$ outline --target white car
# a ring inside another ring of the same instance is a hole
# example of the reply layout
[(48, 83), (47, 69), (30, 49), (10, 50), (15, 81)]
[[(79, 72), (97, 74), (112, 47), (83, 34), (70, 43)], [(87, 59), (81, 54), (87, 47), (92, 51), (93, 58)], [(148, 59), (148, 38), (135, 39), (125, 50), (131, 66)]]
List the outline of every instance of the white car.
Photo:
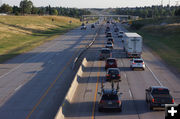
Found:
[(111, 42), (107, 42), (106, 47), (107, 48), (113, 49), (113, 43)]
[(130, 67), (133, 71), (135, 68), (139, 68), (145, 70), (145, 64), (143, 59), (141, 58), (132, 58), (134, 59), (130, 60)]
[(85, 31), (87, 27), (84, 25), (82, 27), (81, 25), (81, 30), (85, 29)]

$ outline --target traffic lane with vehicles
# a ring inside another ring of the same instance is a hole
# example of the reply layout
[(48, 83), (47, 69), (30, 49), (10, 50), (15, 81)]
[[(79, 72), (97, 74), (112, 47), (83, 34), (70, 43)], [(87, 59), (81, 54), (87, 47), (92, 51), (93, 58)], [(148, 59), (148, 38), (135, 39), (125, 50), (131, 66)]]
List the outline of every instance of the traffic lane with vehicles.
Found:
[[(47, 43), (37, 48), (32, 51), (21, 55), (3, 64), (4, 67), (12, 64), (18, 64), (0, 76), (0, 83), (1, 91), (0, 89), (1, 98), (0, 96), (1, 103), (0, 114), (0, 118), (5, 118), (7, 119), (15, 117), (19, 119), (24, 118), (31, 112), (33, 112), (30, 117), (34, 119), (35, 118), (39, 118), (43, 115), (47, 115), (47, 111), (51, 117), (55, 115), (53, 115), (58, 107), (61, 102), (59, 101), (63, 100), (65, 94), (71, 81), (70, 79), (72, 79), (70, 74), (73, 74), (72, 69), (71, 71), (72, 61), (80, 49), (84, 48), (93, 38), (95, 31), (90, 29), (86, 31), (81, 32), (79, 28), (67, 33), (59, 37), (54, 40)], [(55, 85), (53, 85), (52, 90), (45, 98), (41, 96), (43, 96), (50, 86), (50, 85), (55, 82)], [(27, 59), (20, 60), (20, 56), (21, 57), (28, 55), (30, 53)], [(41, 98), (43, 99), (37, 107), (35, 106)], [(64, 85), (65, 82), (68, 85)]]
[[(95, 113), (96, 118), (108, 118), (126, 118), (140, 118), (144, 119), (151, 118), (156, 118), (163, 119), (165, 114), (164, 115), (164, 111), (150, 111), (148, 106), (145, 101), (145, 89), (149, 87), (151, 85), (159, 85), (159, 84), (154, 78), (154, 77), (150, 71), (146, 68), (145, 71), (131, 71), (129, 65), (129, 59), (125, 58), (121, 58), (124, 57), (123, 53), (118, 54), (118, 56), (115, 52), (115, 57), (119, 58), (118, 61), (121, 68), (119, 69), (123, 70), (121, 74), (123, 79), (121, 83), (120, 84), (120, 90), (123, 94), (121, 98), (122, 100), (122, 104), (124, 100), (123, 108), (121, 113), (99, 113), (97, 107), (99, 99), (100, 101), (100, 96), (97, 96), (96, 104)], [(73, 101), (74, 101), (74, 105), (78, 100), (78, 106), (75, 106), (76, 113), (72, 114), (74, 110), (69, 110), (69, 115), (71, 115), (71, 116), (66, 115), (66, 117), (71, 118), (80, 118), (78, 117), (85, 118), (92, 118), (92, 112), (87, 112), (92, 109), (92, 104), (93, 100), (91, 98), (94, 96), (92, 92), (95, 88), (95, 84), (90, 83), (92, 84), (89, 86), (87, 86), (92, 88), (87, 90), (90, 91), (88, 97), (84, 96), (83, 93), (84, 95), (83, 91), (81, 94), (85, 97), (81, 97), (78, 92), (78, 89), (77, 91)], [(105, 78), (105, 71), (103, 73), (101, 70), (99, 71), (103, 74), (100, 74), (100, 79)], [(86, 98), (88, 99), (87, 104), (86, 106), (86, 103), (81, 103), (80, 98), (85, 102), (86, 102)], [(84, 112), (80, 112), (84, 109), (88, 109), (88, 110), (85, 115)], [(99, 82), (98, 91), (101, 91), (101, 85)], [(109, 88), (112, 86), (108, 83), (104, 84)], [(105, 64), (100, 64), (103, 66), (99, 69), (103, 69)], [(97, 67), (96, 69), (95, 71), (92, 70), (91, 72), (97, 72)], [(120, 47), (119, 51), (121, 50), (122, 52), (122, 47)], [(95, 67), (99, 66), (98, 65), (97, 63)], [(120, 43), (117, 39), (116, 41)], [(79, 90), (81, 90), (84, 88), (82, 87), (83, 88)], [(116, 51), (116, 50), (117, 49), (113, 50)]]

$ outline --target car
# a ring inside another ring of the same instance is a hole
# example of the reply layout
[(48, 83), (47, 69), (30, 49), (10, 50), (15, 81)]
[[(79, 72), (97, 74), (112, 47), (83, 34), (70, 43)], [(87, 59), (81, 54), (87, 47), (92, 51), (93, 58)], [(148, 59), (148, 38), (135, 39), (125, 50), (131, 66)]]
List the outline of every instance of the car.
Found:
[(109, 89), (105, 89), (101, 92), (103, 93), (98, 93), (101, 94), (101, 98), (98, 104), (98, 111), (101, 112), (107, 110), (107, 109), (120, 111), (121, 113), (122, 109), (122, 103), (119, 96), (117, 91)]
[(118, 36), (118, 38), (123, 38), (124, 32), (123, 31), (119, 31)]
[(95, 25), (93, 24), (92, 23), (91, 28), (95, 28)]
[(116, 26), (114, 29), (114, 32), (118, 32), (119, 30)]
[(145, 70), (145, 64), (143, 59), (141, 58), (132, 58), (134, 59), (130, 60), (130, 67), (133, 71), (135, 68), (141, 68), (139, 69)]
[(111, 42), (107, 42), (106, 46), (104, 47), (108, 48), (113, 49), (113, 43)]
[(110, 31), (110, 27), (106, 27), (105, 33), (108, 33)]
[(106, 74), (106, 81), (110, 82), (113, 81), (117, 82), (121, 81), (121, 77), (119, 68), (108, 68)]
[(112, 37), (112, 33), (111, 32), (107, 32), (106, 37)]
[(84, 29), (85, 31), (87, 27), (84, 25), (82, 27), (81, 25), (81, 30), (83, 30)]
[(154, 108), (159, 108), (157, 109), (161, 108), (164, 109), (166, 103), (167, 104), (174, 104), (174, 100), (170, 93), (169, 89), (167, 87), (161, 86), (150, 86), (149, 88), (145, 90), (146, 100), (147, 104), (148, 102), (149, 108), (150, 110), (154, 110)]
[(110, 42), (114, 43), (114, 41), (113, 37), (108, 37), (107, 43), (108, 41), (112, 41)]
[(102, 48), (100, 51), (100, 58), (98, 59), (102, 60), (105, 59), (110, 58), (112, 54), (111, 55), (111, 50), (108, 48)]
[(114, 58), (110, 58), (106, 59), (105, 65), (105, 69), (112, 68), (117, 68), (117, 60)]

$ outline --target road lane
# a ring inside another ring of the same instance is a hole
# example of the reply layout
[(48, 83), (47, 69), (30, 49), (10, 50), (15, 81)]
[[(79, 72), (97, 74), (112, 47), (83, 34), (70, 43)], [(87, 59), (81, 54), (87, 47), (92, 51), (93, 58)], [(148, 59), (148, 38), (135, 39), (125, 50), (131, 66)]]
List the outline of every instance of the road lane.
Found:
[[(41, 103), (33, 112), (30, 118), (35, 119), (44, 118), (42, 119), (49, 118), (53, 118), (58, 108), (61, 103), (72, 80), (75, 72), (71, 70), (71, 66), (67, 66), (69, 60), (74, 57), (75, 53), (84, 48), (92, 39), (95, 33), (95, 30), (90, 30), (90, 25), (86, 31), (77, 29), (73, 30), (66, 34), (59, 37), (54, 40), (47, 43), (37, 48), (32, 51), (25, 54), (19, 56), (1, 65), (3, 68), (3, 73), (0, 78), (0, 107), (1, 105), (0, 112), (0, 118), (7, 119), (16, 118), (21, 119), (26, 117), (28, 113), (32, 111), (32, 110), (35, 105), (43, 95), (51, 84), (57, 77), (60, 72), (66, 67), (68, 68), (62, 73), (60, 78), (56, 83), (46, 96), (46, 97)], [(4, 68), (7, 66), (9, 68)], [(6, 72), (4, 69), (7, 69)]]
[[(97, 95), (95, 114), (95, 119), (120, 119), (118, 118), (125, 119), (164, 119), (165, 114), (164, 111), (150, 111), (148, 106), (145, 100), (145, 89), (153, 85), (161, 85), (155, 78), (150, 70), (146, 67), (145, 71), (131, 71), (129, 61), (130, 59), (125, 57), (125, 53), (123, 51), (123, 44), (116, 36), (115, 41), (115, 48), (113, 51), (113, 57), (118, 58), (118, 65), (121, 71), (122, 81), (120, 84), (120, 90), (123, 94), (121, 98), (123, 106), (122, 112), (98, 112), (97, 106), (101, 96)], [(93, 115), (92, 114), (91, 110), (93, 106), (93, 102), (96, 84), (97, 78), (97, 72), (100, 72), (100, 81), (104, 81), (104, 82), (105, 88), (111, 88), (111, 84), (105, 82), (105, 74), (106, 74), (104, 69), (105, 63), (104, 61), (99, 61), (96, 54), (91, 70), (88, 70), (90, 75), (88, 75), (88, 79), (92, 79), (84, 83), (79, 85), (74, 96), (73, 101), (69, 106), (69, 110), (64, 113), (66, 118), (67, 119), (80, 119), (78, 118), (87, 119), (91, 119)], [(179, 103), (180, 95), (179, 96), (180, 91), (180, 87), (179, 80), (166, 66), (162, 64), (160, 60), (152, 54), (150, 50), (149, 50), (144, 47), (143, 57), (145, 61), (158, 79), (162, 84), (162, 85), (166, 86), (170, 89), (173, 96), (178, 104)], [(99, 35), (102, 37), (98, 37), (97, 41), (95, 44), (98, 51), (101, 47), (101, 45), (105, 45), (106, 39), (104, 33), (104, 28)], [(100, 93), (101, 89), (101, 83), (99, 83), (98, 90)], [(102, 63), (99, 71), (98, 63)], [(89, 56), (93, 57), (93, 54), (86, 54)], [(124, 30), (122, 26), (119, 27)], [(93, 78), (95, 81), (91, 82)], [(88, 95), (86, 94), (88, 89)], [(83, 77), (87, 77), (86, 75)]]

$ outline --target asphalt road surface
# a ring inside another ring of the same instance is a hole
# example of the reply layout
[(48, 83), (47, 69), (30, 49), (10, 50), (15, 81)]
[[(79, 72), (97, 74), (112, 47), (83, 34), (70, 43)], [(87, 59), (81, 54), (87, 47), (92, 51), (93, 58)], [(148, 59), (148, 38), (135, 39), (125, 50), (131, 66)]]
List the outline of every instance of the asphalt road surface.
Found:
[[(106, 72), (104, 68), (105, 66), (105, 62), (99, 60), (99, 52), (98, 52), (101, 48), (105, 46), (106, 40), (104, 32), (105, 32), (105, 27), (104, 25), (92, 48), (88, 50), (86, 57), (88, 61), (88, 66), (84, 68), (84, 73), (79, 82), (79, 85), (73, 98), (72, 102), (69, 102), (68, 108), (63, 110), (63, 113), (66, 119), (165, 119), (165, 112), (161, 110), (154, 111), (150, 111), (150, 110), (145, 100), (145, 89), (151, 86), (160, 86), (160, 85), (168, 87), (170, 89), (171, 93), (174, 98), (176, 103), (180, 103), (180, 82), (179, 78), (174, 75), (161, 61), (161, 60), (151, 53), (149, 49), (145, 47), (143, 49), (143, 58), (145, 61), (146, 67), (144, 71), (132, 71), (130, 68), (130, 59), (125, 57), (125, 53), (123, 50), (123, 44), (120, 39), (118, 39), (114, 33), (113, 35), (115, 39), (114, 43), (113, 56), (111, 57), (117, 58), (118, 62), (118, 66), (121, 71), (122, 81), (119, 85), (120, 87), (119, 91), (123, 93), (121, 96), (122, 106), (123, 104), (122, 112), (98, 112), (98, 103), (100, 99), (100, 95), (96, 93), (101, 91), (101, 86), (103, 81), (104, 87), (111, 89), (111, 84), (104, 81)], [(124, 31), (126, 31), (120, 24), (119, 28)], [(112, 30), (112, 25), (111, 28)]]
[(72, 65), (73, 61), (78, 53), (88, 44), (92, 41), (97, 27), (92, 30), (89, 24), (87, 30), (80, 30), (80, 28), (75, 29), (57, 38), (52, 41), (48, 42), (41, 46), (27, 53), (18, 56), (0, 65), (0, 119), (49, 119), (54, 117), (61, 103), (62, 102), (72, 80), (74, 75), (76, 72), (72, 70)]

